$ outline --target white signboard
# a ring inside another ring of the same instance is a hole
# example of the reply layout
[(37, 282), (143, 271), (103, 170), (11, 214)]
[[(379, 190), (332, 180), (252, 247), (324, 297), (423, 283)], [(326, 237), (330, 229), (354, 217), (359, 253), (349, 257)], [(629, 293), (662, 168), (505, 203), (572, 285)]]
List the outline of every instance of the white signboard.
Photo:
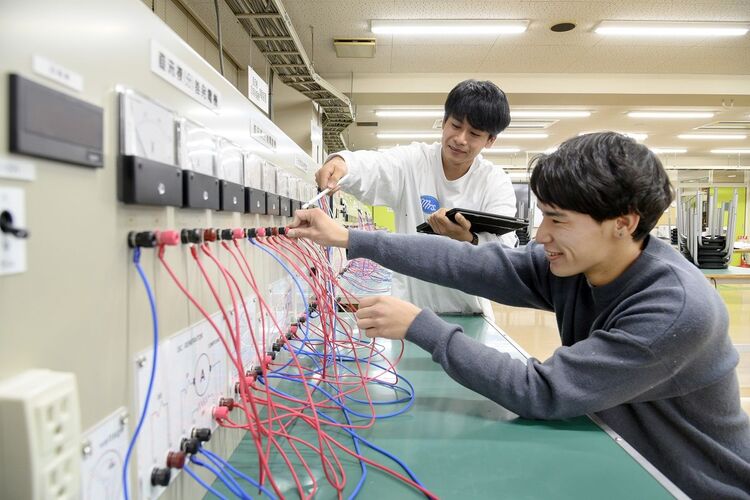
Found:
[(194, 99), (205, 106), (214, 111), (218, 110), (221, 104), (221, 97), (217, 90), (203, 79), (196, 71), (189, 67), (159, 44), (152, 39), (151, 44), (151, 70), (156, 74)]
[(267, 115), (269, 112), (269, 97), (268, 86), (264, 80), (248, 65), (248, 99)]

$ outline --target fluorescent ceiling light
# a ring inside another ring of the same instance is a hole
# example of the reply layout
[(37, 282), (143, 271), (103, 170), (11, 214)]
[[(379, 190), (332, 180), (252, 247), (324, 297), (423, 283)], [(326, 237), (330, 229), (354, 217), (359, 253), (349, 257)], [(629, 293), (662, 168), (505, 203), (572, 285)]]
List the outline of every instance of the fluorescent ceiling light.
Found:
[[(642, 141), (648, 138), (648, 135), (644, 133), (615, 131), (618, 133), (626, 136), (632, 138), (637, 141)], [(577, 135), (581, 136), (592, 133), (599, 133), (596, 131), (590, 131), (586, 132), (582, 132)]]
[(709, 152), (716, 154), (750, 154), (750, 148), (746, 148), (748, 149), (713, 149)]
[(696, 140), (704, 139), (705, 140), (743, 140), (747, 138), (747, 135), (735, 134), (681, 134), (677, 136), (679, 139)]
[(653, 147), (652, 146), (651, 151), (657, 154), (679, 154), (686, 153), (688, 149), (684, 148), (663, 148)]
[(502, 133), (497, 136), (502, 139), (543, 139), (548, 137), (548, 134), (544, 133)]
[(377, 133), (376, 136), (379, 139), (437, 139), (441, 138), (442, 134), (441, 133), (427, 132), (405, 132), (403, 133)]
[(509, 112), (512, 118), (564, 118), (585, 117), (589, 117), (592, 113), (589, 111), (573, 110), (518, 110)]
[(557, 120), (553, 120), (539, 121), (541, 120), (529, 121), (525, 120), (523, 121), (511, 121), (507, 128), (508, 130), (513, 129), (543, 129), (547, 128), (557, 122)]
[(750, 27), (749, 23), (721, 22), (680, 22), (658, 21), (601, 21), (593, 30), (599, 35), (637, 36), (672, 37), (687, 37), (692, 36), (705, 37), (728, 36), (742, 36), (748, 33)]
[(714, 112), (684, 111), (635, 111), (627, 113), (627, 115), (632, 118), (660, 118), (673, 119), (671, 118), (680, 119), (703, 118), (710, 118), (714, 116)]
[(517, 153), (521, 151), (520, 148), (514, 147), (500, 147), (496, 148), (483, 149), (482, 154), (502, 154)]
[(492, 35), (524, 33), (528, 26), (529, 20), (371, 20), (371, 32), (377, 34), (439, 35)]
[(430, 117), (432, 118), (437, 117), (442, 118), (444, 115), (444, 110), (430, 110), (426, 109), (420, 110), (405, 110), (376, 110), (375, 115), (379, 117), (391, 117), (395, 118), (406, 117)]

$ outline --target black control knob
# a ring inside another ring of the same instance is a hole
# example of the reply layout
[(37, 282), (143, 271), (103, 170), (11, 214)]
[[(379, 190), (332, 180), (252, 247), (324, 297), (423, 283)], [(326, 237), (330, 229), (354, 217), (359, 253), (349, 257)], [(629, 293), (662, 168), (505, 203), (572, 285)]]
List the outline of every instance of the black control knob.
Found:
[(199, 229), (181, 229), (181, 240), (183, 244), (191, 243), (198, 244), (202, 242), (202, 236), (203, 232)]
[(210, 440), (211, 436), (211, 428), (194, 428), (192, 432), (192, 437), (197, 439), (202, 442), (206, 442)]
[(140, 247), (147, 248), (152, 248), (156, 246), (157, 240), (156, 233), (152, 231), (135, 232), (131, 231), (128, 235), (128, 244), (130, 248)]
[(194, 438), (183, 438), (180, 445), (180, 449), (186, 453), (191, 454), (191, 455), (197, 453), (200, 448), (201, 444), (200, 439)]
[(162, 468), (156, 467), (152, 469), (151, 478), (151, 482), (152, 486), (168, 486), (170, 481), (171, 475), (171, 470), (168, 468)]
[(10, 212), (6, 211), (2, 211), (0, 214), (0, 229), (3, 233), (10, 234), (18, 238), (28, 238), (29, 234), (27, 230), (15, 227), (13, 223), (13, 218)]

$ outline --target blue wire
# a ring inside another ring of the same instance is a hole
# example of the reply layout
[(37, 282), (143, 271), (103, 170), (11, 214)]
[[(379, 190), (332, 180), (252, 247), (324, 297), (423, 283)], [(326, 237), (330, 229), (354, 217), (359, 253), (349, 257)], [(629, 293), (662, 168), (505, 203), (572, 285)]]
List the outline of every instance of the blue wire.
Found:
[[(349, 499), (352, 499), (356, 497), (363, 486), (367, 476), (367, 465), (365, 461), (359, 460), (362, 473), (361, 474), (360, 479), (352, 493), (350, 494)], [(361, 456), (362, 454), (361, 449), (359, 443), (358, 435), (355, 433), (352, 438), (356, 453)], [(348, 410), (345, 408), (343, 408), (343, 413), (346, 420), (347, 424), (351, 426), (352, 424), (351, 420), (348, 414)]]
[(133, 449), (146, 417), (154, 383), (157, 364), (158, 346), (159, 342), (158, 319), (154, 296), (151, 287), (145, 274), (140, 264), (140, 257), (141, 251), (140, 247), (136, 247), (133, 256), (133, 262), (137, 270), (145, 288), (148, 298), (150, 306), (152, 319), (153, 339), (152, 366), (144, 404), (138, 423), (128, 446), (123, 466), (122, 475), (123, 491), (126, 500), (129, 500), (129, 491), (128, 468)]
[(207, 469), (213, 473), (234, 495), (244, 500), (252, 500), (252, 497), (246, 494), (235, 480), (230, 476), (225, 476), (223, 472), (217, 470), (208, 464), (197, 459), (194, 455), (190, 455), (190, 462), (199, 466)]
[[(210, 470), (236, 495), (242, 498), (250, 498), (232, 475), (225, 471), (222, 465), (216, 462), (213, 458), (206, 454), (203, 455), (217, 468), (215, 469), (206, 463), (197, 459), (195, 456), (191, 456), (191, 461), (196, 464), (204, 467)], [(203, 449), (199, 449), (199, 454)]]
[(208, 450), (202, 448), (198, 451), (205, 455), (210, 460), (218, 466), (227, 468), (235, 474), (263, 492), (272, 499), (276, 498), (272, 492), (264, 487), (262, 485), (252, 478), (243, 473), (231, 465), (230, 463), (219, 456)]
[[(342, 426), (340, 429), (348, 433), (373, 450), (378, 452), (396, 462), (409, 476), (414, 482), (424, 487), (424, 486), (421, 482), (411, 470), (402, 460), (359, 435), (356, 431)], [(319, 416), (333, 423), (337, 423), (333, 417), (316, 410)], [(277, 389), (271, 389), (285, 397), (292, 397), (292, 396)]]
[(200, 478), (196, 473), (191, 470), (187, 464), (183, 465), (183, 470), (208, 491), (214, 494), (218, 498), (222, 500), (228, 500), (226, 497), (213, 488)]

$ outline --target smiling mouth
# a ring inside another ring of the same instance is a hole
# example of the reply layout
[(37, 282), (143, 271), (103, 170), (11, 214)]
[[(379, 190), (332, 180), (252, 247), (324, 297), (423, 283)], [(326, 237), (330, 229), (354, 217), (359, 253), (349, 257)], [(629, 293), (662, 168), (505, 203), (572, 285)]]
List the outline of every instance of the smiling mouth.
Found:
[(561, 252), (554, 252), (545, 250), (545, 253), (548, 258), (554, 258), (563, 255)]
[(454, 147), (449, 145), (449, 147), (453, 152), (460, 153), (465, 153), (465, 151), (463, 151)]

